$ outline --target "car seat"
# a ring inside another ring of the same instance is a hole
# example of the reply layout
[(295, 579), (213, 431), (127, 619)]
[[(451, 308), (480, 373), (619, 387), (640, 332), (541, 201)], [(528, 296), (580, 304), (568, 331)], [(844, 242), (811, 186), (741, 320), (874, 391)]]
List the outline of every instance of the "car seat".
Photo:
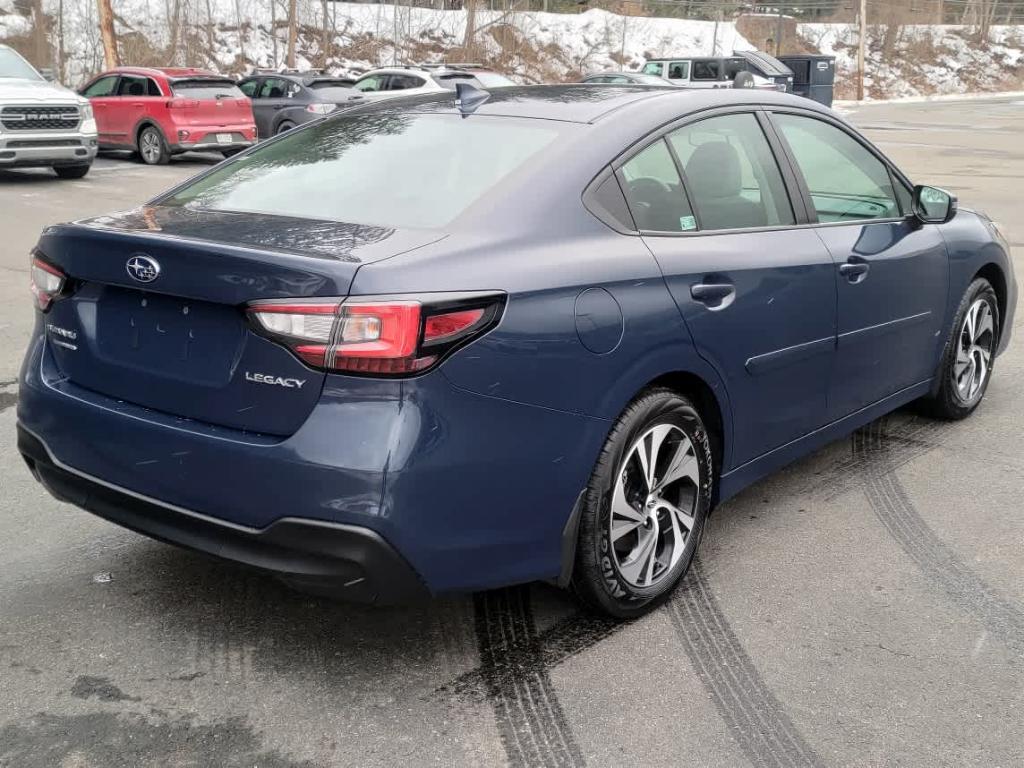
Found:
[(722, 141), (711, 141), (698, 146), (687, 163), (685, 169), (686, 178), (692, 201), (697, 208), (701, 229), (710, 230), (765, 226), (767, 219), (763, 204), (743, 197), (742, 176), (739, 153), (732, 144)]

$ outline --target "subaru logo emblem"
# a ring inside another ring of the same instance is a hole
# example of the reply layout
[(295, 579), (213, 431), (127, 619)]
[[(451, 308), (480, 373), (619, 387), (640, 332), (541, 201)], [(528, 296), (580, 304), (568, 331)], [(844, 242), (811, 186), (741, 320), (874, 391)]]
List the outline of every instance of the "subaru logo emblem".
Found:
[(127, 272), (134, 280), (145, 283), (153, 282), (160, 275), (160, 266), (157, 261), (143, 254), (134, 254), (128, 261), (126, 265)]

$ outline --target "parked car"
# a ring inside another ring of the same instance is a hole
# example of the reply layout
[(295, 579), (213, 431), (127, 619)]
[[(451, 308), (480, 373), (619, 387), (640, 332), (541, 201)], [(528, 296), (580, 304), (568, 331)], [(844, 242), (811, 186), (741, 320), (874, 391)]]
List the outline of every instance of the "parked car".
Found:
[(458, 83), (470, 84), (479, 89), (489, 89), (516, 85), (513, 81), (502, 75), (471, 64), (446, 64), (442, 65), (416, 65), (405, 67), (376, 69), (366, 73), (354, 83), (353, 89), (359, 93), (354, 96), (359, 99), (375, 100), (396, 95), (413, 95), (453, 91)]
[(747, 58), (737, 55), (730, 57), (686, 57), (647, 59), (641, 72), (663, 78), (675, 85), (688, 88), (728, 88), (739, 87), (786, 91), (785, 75), (781, 83), (777, 82), (776, 75), (769, 77), (752, 70)]
[(570, 586), (587, 602), (617, 617), (639, 616), (667, 597), (694, 557), (709, 510), (772, 471), (902, 405), (919, 399), (939, 417), (960, 420), (979, 406), (1013, 327), (1017, 290), (1008, 244), (991, 221), (935, 187), (915, 186), (871, 143), (831, 111), (794, 95), (746, 89), (693, 92), (570, 85), (496, 89), (488, 97), (423, 99), (415, 111), (384, 101), (337, 113), (193, 178), (137, 210), (45, 229), (31, 258), (36, 324), (20, 376), (17, 446), (34, 474), (55, 496), (149, 536), (265, 569), (302, 588), (378, 602), (542, 580)]
[(242, 80), (239, 84), (239, 89), (252, 100), (252, 108), (259, 138), (267, 138), (323, 116), (351, 98), (354, 80), (315, 73), (274, 72), (255, 74)]
[(68, 89), (49, 82), (12, 48), (0, 43), (0, 169), (23, 167), (50, 167), (61, 179), (80, 179), (88, 173), (97, 151), (96, 125), (89, 102)]
[(103, 73), (92, 79), (81, 91), (93, 106), (98, 127), (100, 149), (133, 150), (146, 164), (164, 164), (175, 154), (190, 151), (216, 151), (229, 157), (256, 142), (256, 132), (250, 102), (231, 78), (201, 69), (120, 67)]
[(580, 82), (587, 83), (610, 84), (626, 84), (656, 86), (670, 86), (674, 84), (658, 76), (635, 72), (612, 71), (592, 74), (583, 78)]

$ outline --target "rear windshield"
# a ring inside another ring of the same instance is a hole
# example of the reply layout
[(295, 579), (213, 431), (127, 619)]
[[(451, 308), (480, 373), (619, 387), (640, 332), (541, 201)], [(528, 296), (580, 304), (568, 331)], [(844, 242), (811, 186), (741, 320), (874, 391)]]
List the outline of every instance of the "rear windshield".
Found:
[(195, 99), (236, 98), (245, 98), (243, 94), (234, 81), (228, 80), (180, 80), (172, 83), (173, 95)]
[(453, 74), (433, 75), (432, 78), (436, 83), (445, 88), (451, 90), (455, 90), (458, 83), (462, 83), (469, 84), (480, 89), (484, 85), (472, 75), (467, 73), (451, 73)]
[(308, 84), (308, 87), (313, 90), (330, 90), (341, 89), (350, 90), (354, 81), (336, 80), (316, 80)]
[(549, 144), (566, 128), (547, 121), (476, 116), (465, 119), (458, 115), (375, 113), (361, 116), (338, 116), (289, 134), (216, 169), (157, 202), (163, 204), (217, 210), (250, 212), (390, 227), (431, 228), (443, 227)]

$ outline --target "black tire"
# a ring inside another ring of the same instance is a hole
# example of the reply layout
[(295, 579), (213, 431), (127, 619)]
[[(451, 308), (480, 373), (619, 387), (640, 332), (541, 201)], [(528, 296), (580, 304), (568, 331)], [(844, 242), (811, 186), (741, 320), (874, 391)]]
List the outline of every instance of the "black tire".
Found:
[(245, 150), (237, 148), (236, 149), (224, 150), (220, 152), (225, 159), (233, 157), (238, 154)]
[[(997, 297), (990, 283), (983, 278), (976, 278), (968, 287), (957, 309), (936, 373), (936, 385), (930, 395), (920, 401), (923, 410), (934, 417), (949, 420), (959, 420), (965, 418), (977, 408), (984, 396), (990, 381), (995, 358), (994, 353), (998, 343), (1000, 328), (1000, 317)], [(957, 384), (956, 377), (957, 353), (961, 349), (967, 314), (978, 300), (987, 302), (993, 321), (990, 343), (990, 356), (986, 374), (977, 392), (967, 399), (963, 396)]]
[(91, 164), (83, 164), (81, 165), (55, 166), (53, 169), (57, 176), (62, 179), (79, 179), (85, 177), (91, 168)]
[(139, 133), (137, 139), (137, 151), (143, 163), (151, 165), (163, 165), (169, 162), (171, 154), (168, 146), (161, 131), (153, 126), (146, 126)]
[(284, 121), (278, 125), (275, 135), (279, 135), (287, 132), (291, 130), (295, 127), (295, 124), (289, 121)]
[[(658, 387), (643, 393), (626, 408), (613, 427), (599, 457), (587, 487), (581, 516), (571, 589), (587, 606), (617, 618), (631, 619), (651, 611), (665, 600), (688, 569), (698, 546), (710, 505), (714, 476), (711, 444), (701, 416), (689, 400), (672, 390)], [(635, 586), (624, 578), (617, 564), (618, 557), (610, 557), (611, 547), (612, 494), (621, 469), (625, 473), (627, 454), (638, 440), (652, 428), (659, 425), (677, 426), (690, 441), (698, 465), (699, 485), (693, 503), (694, 524), (686, 538), (678, 562), (665, 570), (657, 581), (648, 586)]]

